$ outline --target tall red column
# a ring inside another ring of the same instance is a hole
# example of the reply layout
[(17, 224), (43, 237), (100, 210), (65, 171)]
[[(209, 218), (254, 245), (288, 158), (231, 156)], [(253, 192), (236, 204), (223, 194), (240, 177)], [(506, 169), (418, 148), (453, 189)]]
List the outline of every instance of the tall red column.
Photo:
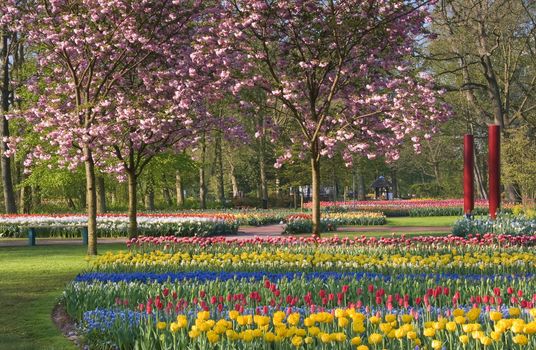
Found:
[(474, 208), (474, 159), (473, 155), (474, 139), (473, 135), (467, 133), (464, 137), (464, 175), (463, 179), (464, 183), (464, 214), (469, 215), (471, 214)]
[(496, 218), (497, 211), (500, 205), (500, 125), (488, 125), (488, 158), (489, 180), (489, 213), (492, 219)]

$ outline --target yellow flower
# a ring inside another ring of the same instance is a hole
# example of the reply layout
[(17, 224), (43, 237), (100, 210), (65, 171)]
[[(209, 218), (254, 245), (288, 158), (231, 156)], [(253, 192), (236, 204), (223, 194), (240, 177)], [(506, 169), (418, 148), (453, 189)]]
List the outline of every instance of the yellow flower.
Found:
[(300, 314), (298, 313), (291, 313), (288, 317), (287, 321), (289, 324), (294, 326), (298, 324), (300, 320)]
[(407, 335), (406, 335), (408, 339), (413, 340), (417, 338), (417, 333), (413, 331), (407, 332)]
[(436, 332), (435, 333), (435, 329), (431, 328), (425, 328), (423, 334), (425, 335), (423, 336), (430, 337), (434, 337)]
[(358, 350), (369, 350), (369, 347), (366, 345), (360, 345), (355, 349)]
[(320, 332), (320, 328), (316, 327), (312, 327), (308, 328), (308, 333), (312, 336), (317, 336)]
[(192, 329), (188, 334), (190, 338), (194, 339), (198, 337), (200, 334), (200, 332), (196, 329)]
[(206, 335), (209, 342), (211, 343), (215, 343), (219, 341), (219, 336), (216, 332), (212, 331), (208, 331)]
[(371, 344), (375, 345), (380, 343), (382, 342), (383, 336), (380, 334), (376, 333), (372, 333), (368, 338), (368, 342)]
[(480, 317), (481, 309), (479, 308), (474, 308), (467, 312), (467, 319), (471, 322), (472, 322), (478, 319), (479, 315)]
[(264, 340), (268, 342), (273, 342), (275, 339), (275, 334), (271, 332), (267, 332), (264, 336)]
[(360, 345), (362, 341), (363, 340), (359, 337), (355, 337), (351, 339), (351, 344), (355, 346)]
[(520, 345), (526, 345), (528, 342), (528, 338), (524, 335), (520, 334), (518, 335), (517, 335), (512, 338), (514, 343)]
[(237, 318), (240, 314), (239, 312), (235, 310), (231, 310), (230, 312), (229, 310), (229, 318), (232, 320), (238, 319)]
[(518, 317), (520, 314), (521, 313), (519, 308), (514, 307), (510, 307), (512, 308), (509, 308), (509, 313), (510, 317)]
[(492, 338), (485, 336), (484, 336), (480, 338), (480, 341), (482, 345), (487, 346), (491, 345), (493, 342)]
[(490, 311), (490, 319), (495, 322), (501, 320), (502, 318), (502, 313), (497, 311)]
[(342, 328), (346, 327), (348, 325), (349, 321), (346, 317), (340, 317), (338, 320), (338, 326)]
[(405, 323), (409, 323), (413, 321), (413, 316), (406, 314), (405, 314), (401, 316), (402, 322)]
[(459, 339), (462, 344), (467, 344), (469, 341), (469, 337), (466, 335), (463, 335), (459, 336)]
[(301, 346), (303, 342), (303, 338), (299, 336), (294, 336), (291, 341), (292, 344), (296, 347), (297, 347)]
[(524, 327), (523, 332), (527, 334), (535, 334), (536, 332), (536, 321), (532, 321), (534, 322), (529, 323)]
[(453, 310), (453, 315), (454, 317), (463, 316), (465, 315), (465, 311), (462, 309), (457, 309)]
[(210, 316), (210, 313), (207, 311), (202, 311), (197, 313), (197, 319), (202, 320), (208, 320)]
[(335, 317), (339, 318), (342, 317), (346, 317), (347, 315), (347, 311), (343, 309), (338, 308), (338, 309), (335, 310)]
[(365, 332), (365, 328), (363, 323), (361, 322), (355, 322), (355, 320), (352, 324), (352, 328), (353, 332), (357, 333), (361, 333)]
[(385, 320), (388, 322), (392, 322), (396, 320), (396, 315), (392, 314), (389, 314), (385, 316)]
[(491, 338), (496, 341), (500, 340), (502, 335), (500, 332), (492, 331), (490, 334)]
[(308, 336), (308, 337), (305, 338), (304, 341), (306, 344), (312, 344), (314, 340), (313, 338)]
[(171, 332), (176, 333), (180, 328), (179, 324), (177, 322), (174, 322), (170, 323), (170, 330)]
[(381, 322), (381, 318), (380, 318), (376, 316), (373, 316), (369, 318), (369, 322), (373, 324), (377, 324)]
[(465, 324), (466, 322), (466, 318), (463, 316), (458, 316), (454, 318), (454, 321), (458, 324)]
[(167, 328), (167, 323), (165, 322), (157, 322), (157, 329), (159, 330), (163, 330)]
[(407, 332), (403, 329), (405, 328), (400, 328), (395, 331), (395, 337), (398, 339), (400, 339), (406, 336)]
[(432, 340), (432, 341), (431, 345), (434, 350), (440, 349), (442, 346), (442, 342), (439, 340)]
[(383, 333), (389, 333), (391, 331), (392, 327), (390, 323), (382, 323), (378, 325), (380, 329)]
[(304, 324), (306, 327), (310, 327), (314, 325), (315, 323), (315, 322), (312, 318), (308, 317), (304, 319)]
[(471, 334), (472, 338), (475, 339), (479, 339), (483, 337), (485, 335), (483, 331), (473, 331)]
[(536, 308), (532, 308), (529, 312), (532, 317), (535, 318), (536, 318)]
[(329, 343), (331, 340), (331, 338), (329, 334), (325, 333), (320, 333), (319, 336), (320, 336), (320, 340), (324, 343)]
[(452, 331), (451, 332), (456, 330), (457, 328), (457, 324), (454, 322), (449, 322), (447, 323), (446, 323), (445, 327), (448, 331)]
[(180, 329), (184, 328), (188, 326), (188, 320), (186, 316), (184, 315), (178, 315), (176, 319), (177, 321), (177, 323)]
[(335, 340), (339, 342), (344, 342), (346, 339), (346, 335), (344, 333), (338, 332), (339, 333), (335, 333)]
[(525, 325), (522, 323), (514, 323), (511, 328), (511, 331), (514, 333), (522, 333), (524, 331)]

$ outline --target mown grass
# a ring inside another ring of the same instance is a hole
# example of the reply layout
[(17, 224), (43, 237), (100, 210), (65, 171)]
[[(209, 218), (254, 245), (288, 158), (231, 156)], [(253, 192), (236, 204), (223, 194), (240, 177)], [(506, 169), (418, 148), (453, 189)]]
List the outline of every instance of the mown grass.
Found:
[(461, 218), (460, 216), (431, 216), (429, 217), (393, 217), (387, 218), (386, 226), (401, 226), (405, 227), (426, 226), (452, 226), (457, 220)]
[[(86, 247), (79, 245), (60, 245), (62, 246), (0, 247), (0, 349), (7, 350), (52, 350), (75, 349), (76, 347), (60, 333), (51, 320), (51, 312), (66, 284), (88, 265), (85, 259)], [(124, 244), (99, 245), (100, 252), (125, 249)]]

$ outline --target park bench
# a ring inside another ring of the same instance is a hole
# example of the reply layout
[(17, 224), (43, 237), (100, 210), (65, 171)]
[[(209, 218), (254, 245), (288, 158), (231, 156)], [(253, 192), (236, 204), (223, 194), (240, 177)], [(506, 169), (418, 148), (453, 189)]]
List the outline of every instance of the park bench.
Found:
[[(28, 245), (31, 246), (36, 246), (37, 230), (39, 228), (51, 228), (72, 227), (72, 226), (65, 225), (65, 226), (60, 225), (57, 225), (53, 226), (39, 226), (29, 227), (28, 230)], [(83, 245), (87, 245), (88, 243), (88, 231), (87, 226), (79, 226), (80, 229), (82, 237), (82, 241)]]

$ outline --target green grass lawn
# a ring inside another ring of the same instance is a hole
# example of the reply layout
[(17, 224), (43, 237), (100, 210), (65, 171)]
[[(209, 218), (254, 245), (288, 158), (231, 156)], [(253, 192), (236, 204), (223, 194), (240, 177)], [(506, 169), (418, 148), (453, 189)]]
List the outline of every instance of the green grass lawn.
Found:
[[(65, 286), (78, 273), (88, 265), (85, 259), (86, 247), (79, 245), (75, 246), (0, 247), (0, 348), (4, 350), (19, 349), (37, 350), (46, 349), (55, 350), (77, 348), (58, 331), (51, 319), (51, 313), (56, 301), (61, 294)], [(125, 249), (125, 244), (109, 244), (99, 246), (100, 252)]]
[(460, 216), (431, 216), (429, 217), (399, 217), (387, 218), (386, 226), (448, 226), (452, 226), (457, 220), (461, 218)]

